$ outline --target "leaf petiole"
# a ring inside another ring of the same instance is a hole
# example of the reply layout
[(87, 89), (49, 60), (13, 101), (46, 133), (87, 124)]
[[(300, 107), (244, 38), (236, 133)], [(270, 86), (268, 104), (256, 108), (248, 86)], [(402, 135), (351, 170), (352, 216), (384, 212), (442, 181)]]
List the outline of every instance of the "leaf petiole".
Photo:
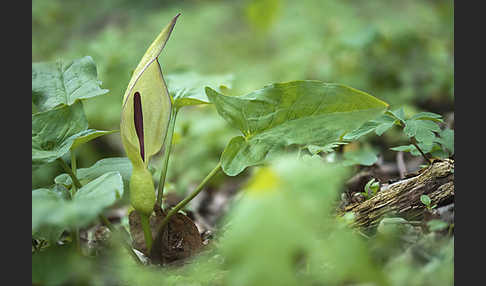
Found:
[(163, 210), (162, 204), (164, 187), (165, 183), (168, 166), (168, 163), (172, 146), (172, 140), (175, 127), (175, 123), (179, 108), (175, 107), (171, 115), (169, 123), (168, 131), (165, 144), (165, 148), (163, 158), (163, 162), (159, 182), (158, 188), (157, 195), (156, 205), (161, 207)]
[(161, 234), (160, 233), (163, 229), (168, 223), (172, 216), (176, 214), (180, 210), (184, 207), (202, 191), (204, 187), (221, 169), (221, 160), (216, 166), (203, 180), (190, 195), (180, 202), (174, 207), (170, 210), (157, 229), (157, 235)]

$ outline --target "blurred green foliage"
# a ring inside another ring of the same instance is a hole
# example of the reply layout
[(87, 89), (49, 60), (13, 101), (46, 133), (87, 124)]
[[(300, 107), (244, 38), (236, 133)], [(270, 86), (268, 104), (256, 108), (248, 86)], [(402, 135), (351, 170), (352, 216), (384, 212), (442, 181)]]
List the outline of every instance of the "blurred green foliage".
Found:
[[(118, 130), (122, 98), (134, 68), (153, 39), (172, 16), (182, 13), (160, 60), (164, 75), (194, 72), (202, 75), (233, 74), (231, 94), (241, 95), (275, 82), (311, 79), (344, 84), (367, 92), (395, 106), (404, 106), (406, 112), (427, 111), (441, 114), (454, 109), (453, 80), (453, 1), (426, 1), (278, 0), (194, 0), (172, 1), (87, 0), (83, 1), (35, 0), (32, 4), (32, 62), (70, 60), (90, 55), (96, 64), (101, 87), (110, 91), (106, 94), (83, 102), (90, 127), (102, 130)], [(345, 285), (370, 283), (378, 285), (454, 285), (454, 240), (438, 237), (432, 232), (425, 236), (416, 234), (411, 228), (399, 230), (414, 238), (416, 245), (379, 232), (370, 239), (348, 229), (328, 216), (347, 170), (297, 164), (286, 157), (272, 169), (274, 182), (252, 185), (267, 188), (282, 186), (280, 191), (257, 195), (247, 189), (243, 198), (234, 202), (231, 213), (221, 225), (212, 247), (183, 268), (165, 269), (137, 266), (120, 247), (114, 247), (113, 252), (96, 260), (81, 258), (64, 246), (56, 246), (53, 251), (37, 252), (33, 255), (33, 282), (57, 285), (67, 281), (90, 285), (150, 285), (155, 283), (167, 285), (250, 285)], [(215, 166), (227, 142), (239, 133), (218, 116), (213, 105), (183, 108), (176, 122), (173, 153), (169, 162), (168, 179), (178, 192), (185, 193)], [(119, 133), (101, 137), (77, 149), (80, 168), (86, 168), (103, 158), (124, 156)], [(32, 173), (32, 189), (50, 185), (62, 171), (53, 163)], [(369, 151), (363, 161), (375, 161), (374, 152)], [(255, 178), (262, 169), (244, 174)], [(396, 140), (400, 136), (389, 133), (386, 139)]]

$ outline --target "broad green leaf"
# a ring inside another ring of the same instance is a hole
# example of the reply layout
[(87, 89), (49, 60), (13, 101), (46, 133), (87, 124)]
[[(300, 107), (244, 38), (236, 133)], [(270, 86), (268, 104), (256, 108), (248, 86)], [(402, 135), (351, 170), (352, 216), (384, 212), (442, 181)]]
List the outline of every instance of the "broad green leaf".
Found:
[(128, 156), (134, 165), (141, 166), (147, 166), (150, 157), (156, 153), (162, 148), (167, 132), (171, 111), (171, 100), (163, 76), (160, 66), (157, 59), (165, 45), (172, 31), (179, 14), (160, 32), (160, 33), (149, 47), (140, 61), (133, 73), (123, 98), (122, 114), (121, 118), (120, 129), (123, 145)]
[(32, 64), (32, 101), (35, 105), (38, 111), (44, 111), (52, 109), (60, 105), (73, 105), (77, 100), (89, 98), (104, 94), (109, 90), (100, 88), (101, 83), (97, 78), (97, 73), (96, 66), (93, 60), (89, 55), (85, 57), (67, 62), (60, 60), (56, 62), (41, 62)]
[(330, 143), (340, 141), (345, 134), (359, 127), (364, 123), (374, 118), (384, 111), (388, 105), (384, 102), (364, 92), (342, 85), (325, 83), (318, 81), (294, 81), (285, 83), (277, 83), (243, 96), (226, 96), (208, 87), (206, 89), (207, 96), (216, 107), (219, 114), (232, 126), (239, 129), (243, 134), (230, 140), (221, 157), (222, 167), (226, 174), (232, 176), (237, 175), (247, 167), (262, 163), (268, 155), (286, 146), (294, 144), (323, 146)]
[(73, 150), (79, 146), (90, 141), (99, 137), (107, 134), (111, 134), (117, 132), (116, 130), (110, 131), (105, 131), (99, 130), (89, 129), (80, 133), (76, 139), (74, 139), (74, 141), (71, 147), (71, 150)]
[(208, 86), (216, 90), (221, 93), (222, 91), (219, 86), (223, 86), (230, 88), (232, 83), (233, 77), (232, 75), (203, 75), (193, 72), (185, 72), (187, 73), (171, 74), (165, 77), (170, 95), (172, 95), (174, 107), (179, 108), (183, 106), (206, 104), (210, 103), (204, 91), (205, 86)]
[(69, 106), (65, 105), (51, 110), (38, 113), (32, 115), (32, 165), (38, 165), (51, 162), (62, 156), (68, 152), (78, 135), (88, 128), (88, 124), (81, 101)]
[(111, 206), (123, 193), (123, 184), (121, 176), (118, 172), (110, 172), (101, 176), (85, 185), (77, 191), (71, 200), (65, 200), (57, 191), (50, 189), (38, 189), (32, 191), (32, 233), (35, 233), (42, 227), (48, 226), (70, 228), (68, 227), (84, 227), (93, 220), (107, 207)]
[[(102, 175), (106, 173), (115, 171), (119, 172), (124, 182), (129, 182), (132, 170), (132, 165), (130, 161), (127, 157), (115, 157), (113, 158), (108, 158), (102, 159), (98, 161), (89, 168), (81, 168), (77, 170), (76, 175), (81, 183), (86, 183), (97, 178)], [(71, 178), (68, 174), (64, 173), (57, 176), (54, 180), (56, 184), (62, 184), (68, 186), (72, 184)], [(126, 183), (126, 188), (128, 185)]]

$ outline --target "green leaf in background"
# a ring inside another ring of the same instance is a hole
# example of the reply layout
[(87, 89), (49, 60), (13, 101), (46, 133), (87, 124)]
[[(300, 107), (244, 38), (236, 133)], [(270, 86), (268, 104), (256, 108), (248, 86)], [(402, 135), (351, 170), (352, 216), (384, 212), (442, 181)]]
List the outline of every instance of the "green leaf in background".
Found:
[(117, 130), (107, 131), (88, 129), (78, 134), (71, 147), (71, 150), (73, 150), (79, 146), (81, 145), (97, 138), (104, 135), (113, 133), (118, 132)]
[(69, 106), (65, 105), (48, 111), (37, 113), (32, 115), (32, 162), (33, 166), (51, 162), (62, 156), (68, 152), (77, 137), (88, 128), (88, 124), (81, 101)]
[(307, 150), (313, 155), (315, 155), (322, 152), (325, 153), (329, 153), (335, 151), (334, 149), (342, 145), (345, 145), (349, 143), (345, 142), (333, 142), (323, 146), (309, 145), (306, 146)]
[(280, 13), (282, 1), (278, 0), (247, 0), (245, 8), (245, 15), (249, 23), (254, 27), (262, 31), (267, 31), (277, 19)]
[(221, 93), (220, 85), (230, 88), (233, 80), (233, 76), (229, 74), (225, 75), (201, 75), (195, 72), (184, 72), (186, 73), (171, 74), (165, 77), (169, 92), (174, 101), (174, 107), (179, 108), (183, 106), (206, 104), (210, 103), (204, 91), (205, 86), (208, 86), (216, 90)]
[(232, 138), (223, 153), (221, 159), (223, 171), (228, 175), (233, 176), (238, 174), (247, 167), (262, 163), (270, 152), (279, 151), (282, 147), (294, 144), (323, 146), (330, 143), (339, 141), (346, 133), (354, 130), (364, 123), (374, 118), (386, 109), (388, 105), (384, 102), (364, 92), (339, 84), (331, 84), (310, 80), (273, 84), (243, 96), (226, 96), (208, 87), (206, 89), (207, 96), (216, 107), (219, 114), (232, 126), (239, 129), (245, 135)]
[(429, 112), (421, 112), (412, 116), (410, 119), (415, 120), (419, 120), (417, 119), (424, 120), (430, 120), (438, 122), (443, 122), (442, 117), (441, 115), (435, 113)]
[(374, 131), (376, 135), (380, 136), (389, 129), (394, 126), (397, 119), (388, 114), (383, 114), (377, 118), (369, 121), (365, 123), (355, 130), (346, 134), (342, 140), (351, 141), (355, 140), (361, 137)]
[(440, 127), (435, 122), (428, 120), (420, 120), (410, 119), (405, 121), (405, 126), (403, 132), (410, 138), (415, 137), (418, 142), (422, 142), (425, 144), (430, 144), (434, 141), (435, 137), (434, 132), (441, 132)]
[[(112, 158), (108, 158), (102, 159), (98, 161), (89, 168), (81, 168), (77, 170), (76, 175), (82, 184), (84, 184), (99, 177), (104, 174), (110, 172), (119, 172), (124, 182), (129, 182), (132, 170), (132, 165), (130, 161), (127, 157), (114, 157)], [(71, 178), (68, 174), (64, 173), (57, 176), (54, 180), (56, 184), (62, 184), (68, 186), (72, 184)]]
[(392, 116), (398, 120), (402, 122), (405, 122), (405, 116), (404, 109), (402, 108), (401, 108), (394, 110), (390, 110), (386, 111), (386, 113)]
[(75, 104), (76, 100), (89, 98), (104, 94), (109, 90), (100, 88), (101, 83), (97, 78), (97, 70), (93, 59), (89, 56), (81, 58), (66, 62), (60, 60), (56, 62), (41, 62), (32, 64), (32, 101), (35, 105), (38, 111), (44, 111), (52, 109), (60, 105), (70, 105)]
[(452, 156), (454, 153), (454, 130), (447, 128), (446, 128), (439, 133), (440, 138), (436, 138), (436, 142), (440, 143)]
[(378, 159), (376, 151), (371, 149), (372, 148), (362, 148), (358, 150), (345, 152), (343, 156), (344, 158), (343, 165), (347, 166), (354, 165), (359, 165), (370, 166), (374, 164)]
[(121, 175), (117, 172), (110, 172), (101, 176), (85, 185), (76, 192), (71, 200), (65, 200), (59, 193), (52, 189), (37, 189), (32, 191), (32, 234), (36, 233), (42, 227), (48, 226), (57, 227), (84, 227), (94, 219), (107, 207), (112, 205), (123, 193), (123, 183)]

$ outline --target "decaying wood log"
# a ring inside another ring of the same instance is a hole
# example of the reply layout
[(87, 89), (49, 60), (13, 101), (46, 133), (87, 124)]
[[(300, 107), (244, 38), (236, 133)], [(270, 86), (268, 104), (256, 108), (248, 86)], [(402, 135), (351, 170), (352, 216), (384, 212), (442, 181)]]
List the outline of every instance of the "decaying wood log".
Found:
[(423, 214), (426, 208), (419, 198), (424, 194), (429, 196), (431, 200), (431, 205), (442, 205), (454, 201), (454, 161), (449, 159), (434, 161), (431, 165), (423, 169), (415, 176), (387, 185), (381, 186), (380, 191), (374, 196), (366, 201), (345, 206), (343, 209), (338, 210), (338, 215), (343, 215), (346, 213), (353, 212), (355, 217), (354, 226), (361, 227), (368, 227), (377, 224), (384, 215), (393, 212), (405, 218), (414, 218)]

